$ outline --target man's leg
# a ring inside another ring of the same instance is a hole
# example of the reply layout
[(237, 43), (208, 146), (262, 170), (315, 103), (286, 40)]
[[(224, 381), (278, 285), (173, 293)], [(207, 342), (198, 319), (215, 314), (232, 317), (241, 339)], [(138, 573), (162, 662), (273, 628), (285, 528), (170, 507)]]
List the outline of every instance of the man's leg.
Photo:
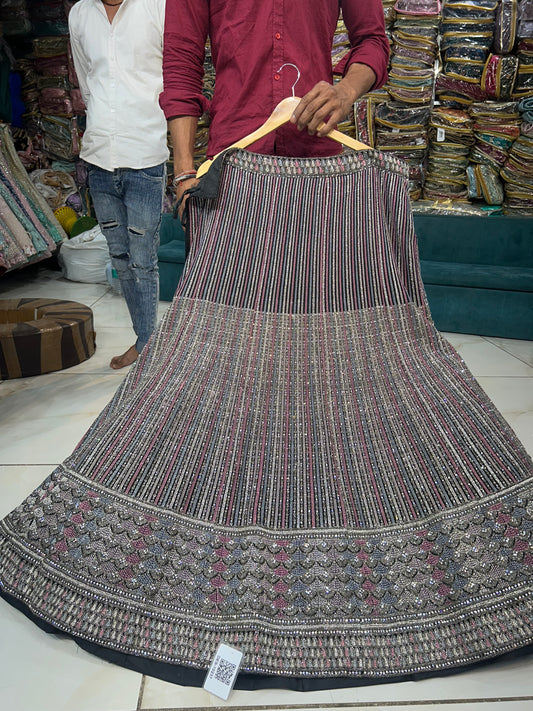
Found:
[[(107, 242), (113, 266), (117, 272), (130, 314), (131, 310), (127, 295), (131, 295), (132, 289), (129, 285), (133, 278), (129, 271), (129, 237), (127, 229), (127, 214), (123, 199), (123, 188), (121, 171), (107, 171), (89, 164), (88, 172), (91, 197), (98, 222)], [(125, 353), (111, 359), (110, 366), (116, 369), (130, 364), (136, 360), (138, 353), (134, 345)]]
[(129, 251), (129, 270), (132, 277), (126, 288), (131, 289), (127, 302), (132, 304), (130, 311), (137, 338), (136, 348), (139, 354), (148, 341), (156, 325), (159, 296), (159, 275), (157, 254), (159, 246), (159, 232), (163, 202), (166, 184), (166, 164), (156, 166), (141, 170), (123, 170), (124, 202), (126, 210)]

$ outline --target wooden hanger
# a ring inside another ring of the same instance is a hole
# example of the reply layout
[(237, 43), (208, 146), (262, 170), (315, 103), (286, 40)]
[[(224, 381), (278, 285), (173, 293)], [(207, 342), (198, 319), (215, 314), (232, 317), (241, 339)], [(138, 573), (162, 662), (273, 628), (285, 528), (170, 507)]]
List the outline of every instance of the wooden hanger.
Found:
[[(300, 101), (299, 97), (292, 96), (284, 99), (277, 105), (272, 113), (266, 121), (256, 130), (234, 143), (225, 150), (233, 148), (239, 148), (243, 149), (289, 121), (293, 113)], [(369, 146), (357, 141), (335, 129), (333, 129), (326, 135), (334, 140), (354, 150), (370, 150)], [(223, 151), (213, 157), (213, 159), (207, 160), (200, 165), (197, 171), (196, 177), (199, 178), (206, 173), (213, 162)]]

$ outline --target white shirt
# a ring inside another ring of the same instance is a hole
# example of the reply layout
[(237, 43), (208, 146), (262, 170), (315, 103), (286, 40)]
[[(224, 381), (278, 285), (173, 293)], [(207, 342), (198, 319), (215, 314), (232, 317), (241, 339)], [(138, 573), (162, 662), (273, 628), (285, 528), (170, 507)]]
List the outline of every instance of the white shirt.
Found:
[(83, 136), (80, 157), (90, 163), (110, 171), (119, 168), (145, 168), (160, 164), (168, 159), (167, 134), (167, 123), (158, 100), (163, 87), (162, 64), (165, 0), (124, 0), (111, 24), (101, 0), (80, 0), (71, 9), (69, 15), (69, 27), (72, 52), (81, 92), (87, 108), (87, 127)]

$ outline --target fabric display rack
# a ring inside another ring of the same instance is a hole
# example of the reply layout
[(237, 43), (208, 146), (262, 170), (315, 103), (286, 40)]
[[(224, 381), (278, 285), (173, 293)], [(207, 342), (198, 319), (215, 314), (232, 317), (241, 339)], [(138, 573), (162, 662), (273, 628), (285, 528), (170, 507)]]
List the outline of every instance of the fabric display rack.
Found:
[(0, 123), (0, 274), (30, 263), (50, 257), (57, 247), (67, 236), (51, 209), (30, 179), (16, 151), (7, 125)]
[(365, 95), (354, 107), (356, 138), (404, 160), (409, 164), (410, 192), (414, 210), (443, 211), (447, 202), (466, 213), (475, 213), (475, 207), (498, 209), (506, 214), (533, 215), (533, 4), (527, 0), (399, 0), (383, 0), (387, 31), (391, 46), (389, 80), (382, 90)]
[[(82, 197), (83, 181), (77, 173), (77, 158), (80, 146), (79, 116), (83, 116), (84, 108), (70, 56), (68, 36), (68, 12), (74, 1), (5, 0), (0, 6), (0, 16), (4, 37), (14, 56), (12, 71), (18, 78), (24, 110), (20, 124), (7, 122), (1, 126), (3, 152), (9, 155), (11, 175), (15, 177), (11, 187), (12, 192), (23, 194), (26, 201), (9, 205), (18, 218), (17, 230), (13, 220), (3, 226), (4, 241), (1, 268), (4, 273), (51, 256), (62, 242), (69, 237), (74, 222), (86, 212), (87, 200)], [(8, 183), (8, 176), (3, 176), (4, 183)]]

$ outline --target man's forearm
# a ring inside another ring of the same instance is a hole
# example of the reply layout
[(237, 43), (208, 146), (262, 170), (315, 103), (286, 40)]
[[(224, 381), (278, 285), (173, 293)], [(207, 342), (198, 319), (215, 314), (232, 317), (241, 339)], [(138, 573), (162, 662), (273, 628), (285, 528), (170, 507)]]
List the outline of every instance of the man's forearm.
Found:
[(198, 118), (194, 116), (181, 116), (169, 120), (168, 124), (171, 136), (173, 151), (174, 175), (176, 176), (185, 171), (191, 171), (194, 167), (194, 147)]
[(376, 82), (376, 73), (367, 65), (359, 63), (352, 63), (349, 67), (344, 77), (338, 82), (337, 86), (342, 85), (342, 88), (349, 93), (351, 105), (356, 102), (360, 97), (370, 91)]

